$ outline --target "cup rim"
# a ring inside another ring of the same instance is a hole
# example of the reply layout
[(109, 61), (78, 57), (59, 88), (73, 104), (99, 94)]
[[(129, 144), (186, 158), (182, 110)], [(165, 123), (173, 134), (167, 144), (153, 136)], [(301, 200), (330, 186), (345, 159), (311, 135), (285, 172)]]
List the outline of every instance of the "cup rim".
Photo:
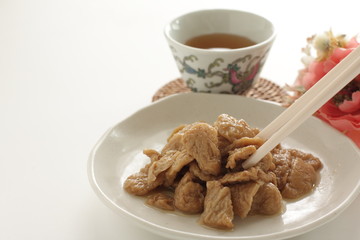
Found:
[(266, 39), (265, 40), (250, 46), (241, 48), (230, 49), (220, 50), (216, 50), (217, 53), (227, 53), (239, 51), (249, 50), (260, 47), (264, 45), (266, 45), (272, 42), (275, 38), (277, 34), (276, 29), (272, 21), (271, 21), (267, 18), (261, 15), (253, 13), (253, 12), (235, 9), (217, 8), (213, 8), (215, 9), (205, 9), (187, 12), (174, 18), (165, 25), (164, 30), (164, 34), (166, 38), (170, 40), (174, 43), (185, 48), (205, 53), (211, 53), (215, 52), (215, 50), (192, 47), (178, 41), (172, 37), (171, 37), (170, 33), (171, 25), (174, 21), (187, 15), (201, 12), (222, 11), (234, 12), (245, 13), (250, 14), (263, 19), (270, 23), (273, 31), (271, 35)]

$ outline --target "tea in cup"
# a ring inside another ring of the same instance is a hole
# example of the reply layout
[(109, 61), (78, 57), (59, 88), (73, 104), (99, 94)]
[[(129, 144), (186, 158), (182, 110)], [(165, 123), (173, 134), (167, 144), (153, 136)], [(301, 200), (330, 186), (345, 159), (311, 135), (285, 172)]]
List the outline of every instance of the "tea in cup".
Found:
[(275, 30), (273, 24), (268, 20), (261, 16), (248, 12), (236, 10), (215, 9), (213, 10), (204, 10), (188, 13), (176, 18), (165, 26), (165, 35), (183, 79), (191, 90), (195, 92), (226, 93), (239, 94), (249, 89), (257, 80), (260, 76), (261, 70), (265, 62), (275, 38)]

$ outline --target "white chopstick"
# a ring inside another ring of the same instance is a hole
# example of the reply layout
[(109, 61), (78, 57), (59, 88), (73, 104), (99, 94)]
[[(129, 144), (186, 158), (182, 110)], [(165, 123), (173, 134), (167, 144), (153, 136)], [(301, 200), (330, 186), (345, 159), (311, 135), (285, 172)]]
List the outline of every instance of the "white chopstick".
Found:
[(320, 80), (313, 86), (302, 96), (297, 100), (266, 127), (256, 136), (267, 140), (255, 153), (241, 165), (246, 169), (255, 165), (269, 152), (286, 137), (292, 132), (323, 105), (360, 73), (360, 47), (358, 47), (339, 63)]

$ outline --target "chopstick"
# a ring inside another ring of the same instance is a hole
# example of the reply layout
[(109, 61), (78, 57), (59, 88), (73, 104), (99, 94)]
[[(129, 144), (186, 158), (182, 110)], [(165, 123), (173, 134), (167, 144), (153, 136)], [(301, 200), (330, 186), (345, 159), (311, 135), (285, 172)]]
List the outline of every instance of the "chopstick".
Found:
[(331, 70), (288, 108), (284, 111), (256, 136), (267, 140), (261, 147), (242, 164), (243, 168), (246, 169), (255, 165), (268, 153), (286, 137), (290, 134), (323, 105), (360, 73), (360, 47), (357, 47), (346, 57)]

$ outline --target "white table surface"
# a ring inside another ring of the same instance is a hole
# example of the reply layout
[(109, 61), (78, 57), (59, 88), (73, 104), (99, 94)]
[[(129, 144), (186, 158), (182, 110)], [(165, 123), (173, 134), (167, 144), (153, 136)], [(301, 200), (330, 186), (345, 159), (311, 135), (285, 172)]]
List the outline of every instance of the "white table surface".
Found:
[[(94, 239), (140, 239), (157, 240), (164, 239), (135, 226), (103, 205), (89, 185), (87, 175), (87, 162), (90, 151), (101, 135), (110, 127), (151, 102), (151, 98), (158, 88), (180, 75), (179, 74), (163, 35), (163, 26), (169, 20), (185, 12), (205, 8), (232, 8), (250, 11), (261, 14), (273, 20), (278, 32), (277, 38), (263, 71), (262, 76), (282, 85), (293, 82), (300, 67), (301, 47), (305, 46), (307, 36), (333, 28), (335, 33), (357, 34), (359, 29), (358, 1), (225, 1), (205, 1), (87, 0), (0, 0), (0, 8), (0, 239), (8, 240), (37, 239), (85, 240)], [(360, 239), (360, 197), (334, 220), (315, 230), (291, 240), (315, 239), (319, 240)]]

